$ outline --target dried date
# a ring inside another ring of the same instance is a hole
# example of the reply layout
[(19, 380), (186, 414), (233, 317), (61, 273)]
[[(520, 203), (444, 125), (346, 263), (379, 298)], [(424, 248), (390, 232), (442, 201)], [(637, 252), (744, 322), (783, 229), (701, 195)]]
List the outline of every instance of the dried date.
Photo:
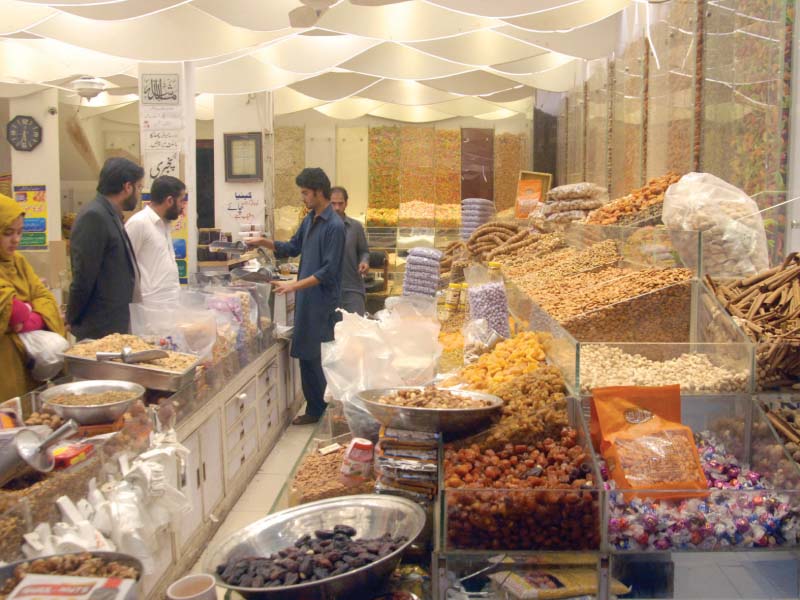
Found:
[(217, 566), (217, 574), (228, 584), (242, 587), (257, 588), (284, 587), (312, 581), (318, 581), (346, 573), (375, 562), (397, 551), (408, 539), (403, 536), (392, 536), (389, 532), (377, 539), (354, 539), (357, 530), (347, 525), (335, 525), (333, 529), (315, 531), (313, 536), (306, 534), (299, 538), (292, 546), (284, 548), (267, 557), (236, 558)]

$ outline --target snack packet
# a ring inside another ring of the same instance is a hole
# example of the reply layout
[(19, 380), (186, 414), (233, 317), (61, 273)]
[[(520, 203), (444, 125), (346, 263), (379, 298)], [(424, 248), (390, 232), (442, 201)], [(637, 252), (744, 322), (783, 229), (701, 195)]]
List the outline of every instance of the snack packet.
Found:
[[(530, 570), (521, 572), (503, 571), (494, 573), (488, 576), (498, 588), (507, 593), (509, 598), (517, 600), (553, 600), (596, 595), (598, 591), (596, 570), (583, 568), (564, 568), (551, 570)], [(631, 589), (615, 579), (610, 579), (610, 593), (616, 596), (628, 593)]]
[[(675, 417), (675, 406), (680, 407), (680, 385), (653, 388), (625, 387), (595, 389), (593, 400), (600, 431), (600, 452), (607, 463), (610, 477), (615, 481), (618, 489), (648, 490), (647, 496), (651, 498), (702, 497), (706, 495), (707, 483), (691, 429), (681, 424), (679, 419), (673, 420), (661, 415), (669, 413)], [(653, 492), (653, 490), (681, 490), (677, 492)]]

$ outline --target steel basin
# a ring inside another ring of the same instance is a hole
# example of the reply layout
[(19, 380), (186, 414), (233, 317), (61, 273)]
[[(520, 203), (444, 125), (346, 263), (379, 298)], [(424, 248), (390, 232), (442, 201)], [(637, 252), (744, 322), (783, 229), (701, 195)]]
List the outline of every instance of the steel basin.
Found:
[[(138, 384), (124, 381), (106, 380), (91, 380), (74, 382), (55, 386), (39, 393), (40, 400), (61, 417), (66, 420), (72, 418), (81, 425), (109, 424), (114, 422), (125, 413), (131, 403), (144, 397), (145, 388)], [(101, 393), (109, 391), (122, 391), (135, 392), (136, 396), (130, 399), (108, 404), (81, 406), (68, 406), (52, 403), (51, 400), (60, 395), (73, 395)]]
[[(218, 586), (236, 591), (246, 598), (264, 598), (288, 600), (321, 600), (350, 599), (374, 596), (399, 563), (406, 548), (421, 532), (425, 524), (425, 513), (419, 505), (404, 498), (385, 495), (353, 495), (310, 503), (279, 512), (257, 521), (233, 534), (209, 552), (203, 566), (205, 571), (215, 576)], [(373, 563), (347, 573), (319, 581), (277, 588), (247, 588), (228, 585), (216, 574), (217, 567), (232, 558), (249, 557), (265, 557), (293, 544), (301, 536), (319, 529), (331, 529), (338, 523), (356, 528), (358, 538), (377, 538), (387, 533), (406, 536), (409, 540), (393, 553)]]
[(445, 390), (454, 395), (484, 400), (490, 402), (489, 406), (481, 408), (459, 409), (440, 409), (405, 407), (384, 404), (377, 401), (381, 397), (403, 390), (423, 390), (423, 387), (398, 387), (363, 391), (358, 394), (358, 399), (362, 401), (365, 409), (378, 421), (383, 425), (399, 429), (415, 431), (465, 435), (481, 431), (499, 419), (503, 403), (501, 399), (492, 395), (465, 390), (449, 389)]

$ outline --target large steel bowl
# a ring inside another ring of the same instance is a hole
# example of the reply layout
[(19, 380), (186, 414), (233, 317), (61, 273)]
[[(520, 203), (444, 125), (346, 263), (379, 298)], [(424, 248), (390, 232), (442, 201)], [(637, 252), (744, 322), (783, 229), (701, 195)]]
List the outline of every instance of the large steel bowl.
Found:
[(501, 399), (492, 395), (472, 391), (451, 389), (446, 390), (454, 395), (487, 401), (489, 406), (478, 408), (456, 409), (444, 409), (405, 407), (381, 403), (378, 399), (402, 390), (423, 390), (423, 387), (398, 387), (363, 391), (358, 394), (358, 399), (362, 401), (365, 408), (375, 419), (385, 426), (399, 429), (426, 432), (437, 432), (449, 434), (467, 435), (481, 431), (499, 419), (503, 403)]
[[(276, 513), (258, 521), (233, 534), (217, 547), (210, 551), (203, 566), (205, 571), (214, 575), (219, 586), (235, 591), (247, 598), (267, 598), (287, 600), (325, 600), (367, 598), (373, 596), (398, 565), (406, 548), (422, 532), (426, 517), (422, 507), (411, 501), (400, 497), (381, 495), (354, 495), (310, 503)], [(406, 536), (409, 540), (393, 553), (373, 563), (347, 573), (323, 580), (276, 588), (248, 588), (228, 585), (217, 575), (217, 567), (231, 559), (250, 557), (265, 557), (289, 546), (302, 536), (320, 529), (331, 529), (338, 524), (349, 525), (356, 529), (358, 538), (377, 538), (387, 533)]]
[[(124, 381), (104, 380), (93, 380), (89, 381), (82, 381), (54, 386), (39, 394), (40, 400), (65, 420), (73, 419), (81, 425), (92, 425), (113, 423), (125, 412), (132, 402), (142, 398), (145, 393), (145, 388), (138, 384)], [(133, 392), (137, 395), (129, 399), (107, 404), (80, 406), (69, 406), (53, 403), (52, 400), (61, 395), (75, 395), (101, 393), (110, 391), (120, 391)]]

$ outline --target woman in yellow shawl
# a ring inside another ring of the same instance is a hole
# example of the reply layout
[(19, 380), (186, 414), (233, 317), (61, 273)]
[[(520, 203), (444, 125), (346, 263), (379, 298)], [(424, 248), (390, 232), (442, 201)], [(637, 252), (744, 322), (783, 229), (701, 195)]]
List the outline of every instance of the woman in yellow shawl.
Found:
[(16, 251), (22, 236), (24, 212), (19, 204), (9, 197), (0, 194), (0, 402), (28, 392), (37, 385), (31, 378), (26, 367), (27, 357), (24, 347), (16, 332), (38, 329), (46, 329), (64, 336), (65, 332), (64, 324), (60, 316), (58, 305), (53, 295), (43, 284), (25, 258)]

